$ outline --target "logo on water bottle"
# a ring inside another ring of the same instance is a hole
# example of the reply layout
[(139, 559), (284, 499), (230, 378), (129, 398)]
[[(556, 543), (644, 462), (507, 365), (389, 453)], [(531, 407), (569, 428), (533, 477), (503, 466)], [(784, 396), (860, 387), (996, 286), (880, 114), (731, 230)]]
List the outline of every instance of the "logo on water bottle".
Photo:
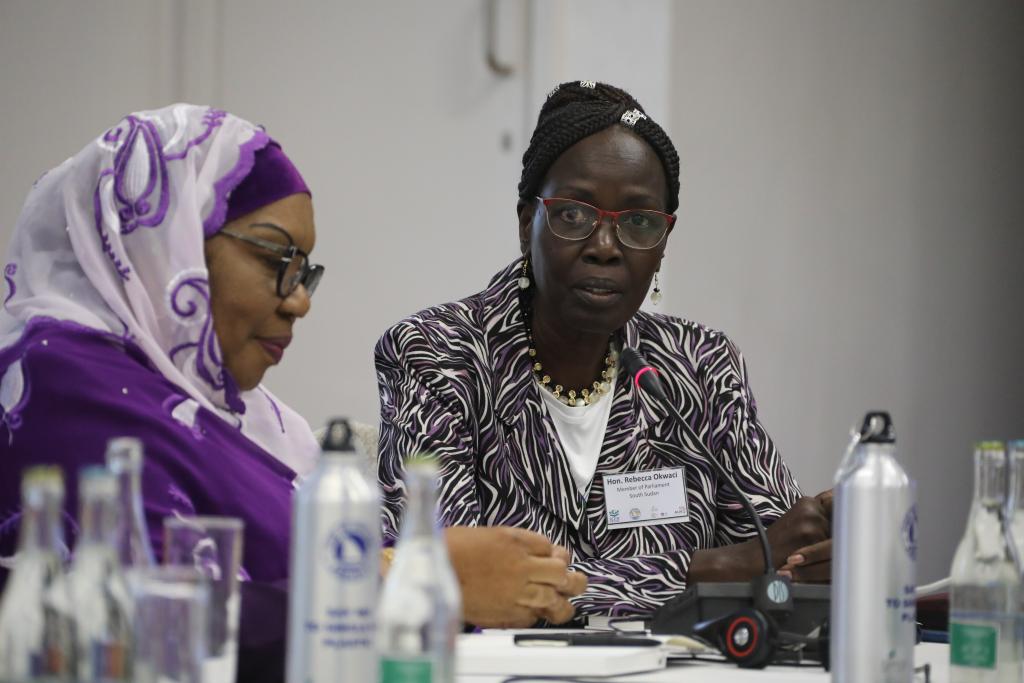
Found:
[(328, 569), (340, 578), (348, 580), (363, 578), (368, 572), (375, 559), (368, 556), (371, 544), (371, 532), (365, 525), (342, 522), (335, 527), (328, 536), (326, 544), (326, 561)]
[(903, 521), (901, 529), (901, 534), (905, 550), (912, 561), (916, 561), (917, 540), (916, 535), (917, 518), (916, 505), (912, 505), (906, 514)]

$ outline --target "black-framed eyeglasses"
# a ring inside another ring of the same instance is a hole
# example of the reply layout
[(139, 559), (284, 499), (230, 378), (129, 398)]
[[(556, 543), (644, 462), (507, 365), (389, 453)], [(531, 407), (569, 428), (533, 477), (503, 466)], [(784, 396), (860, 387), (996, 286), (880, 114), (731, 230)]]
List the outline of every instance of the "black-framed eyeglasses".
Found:
[(309, 263), (307, 254), (293, 245), (283, 245), (256, 237), (240, 234), (227, 230), (222, 230), (217, 234), (222, 234), (259, 247), (281, 256), (277, 269), (277, 294), (282, 298), (286, 298), (292, 294), (301, 283), (310, 297), (313, 295), (323, 275), (325, 268), (321, 265)]
[(577, 200), (562, 198), (544, 198), (536, 197), (544, 207), (548, 226), (552, 233), (561, 238), (576, 241), (587, 239), (592, 235), (605, 215), (610, 217), (615, 227), (617, 237), (622, 244), (631, 248), (641, 250), (651, 249), (659, 245), (672, 228), (677, 216), (654, 210), (638, 209), (630, 209), (619, 211), (608, 211)]

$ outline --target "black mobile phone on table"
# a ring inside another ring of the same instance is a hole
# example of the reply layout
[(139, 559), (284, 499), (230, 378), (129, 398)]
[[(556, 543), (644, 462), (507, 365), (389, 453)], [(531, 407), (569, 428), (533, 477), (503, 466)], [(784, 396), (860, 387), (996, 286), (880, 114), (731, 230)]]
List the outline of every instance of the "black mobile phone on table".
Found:
[(514, 644), (522, 646), (613, 646), (636, 647), (650, 647), (659, 646), (663, 643), (657, 639), (609, 633), (521, 633), (514, 635)]

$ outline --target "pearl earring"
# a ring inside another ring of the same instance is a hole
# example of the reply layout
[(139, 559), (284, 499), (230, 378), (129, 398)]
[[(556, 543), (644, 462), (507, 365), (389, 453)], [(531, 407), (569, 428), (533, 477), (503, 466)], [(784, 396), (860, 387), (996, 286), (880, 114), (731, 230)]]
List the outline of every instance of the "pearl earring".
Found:
[(660, 271), (656, 271), (654, 275), (654, 287), (652, 293), (651, 291), (650, 300), (653, 305), (658, 305), (662, 299), (662, 294), (660, 289), (659, 276)]
[(529, 288), (530, 284), (530, 280), (528, 276), (528, 270), (529, 262), (528, 257), (524, 257), (523, 266), (522, 265), (521, 275), (518, 279), (518, 284), (519, 288), (524, 290)]

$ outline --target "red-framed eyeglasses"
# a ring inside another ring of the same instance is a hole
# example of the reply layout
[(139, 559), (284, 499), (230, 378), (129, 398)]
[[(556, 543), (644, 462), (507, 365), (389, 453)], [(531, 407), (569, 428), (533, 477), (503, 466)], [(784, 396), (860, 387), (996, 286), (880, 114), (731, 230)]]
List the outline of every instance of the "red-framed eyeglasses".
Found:
[(544, 207), (548, 226), (552, 233), (561, 238), (576, 241), (587, 239), (592, 235), (603, 218), (607, 215), (614, 224), (619, 242), (628, 247), (641, 250), (651, 249), (659, 245), (672, 228), (677, 216), (654, 210), (642, 209), (630, 209), (619, 211), (608, 211), (577, 200), (556, 197), (548, 198), (537, 197)]

